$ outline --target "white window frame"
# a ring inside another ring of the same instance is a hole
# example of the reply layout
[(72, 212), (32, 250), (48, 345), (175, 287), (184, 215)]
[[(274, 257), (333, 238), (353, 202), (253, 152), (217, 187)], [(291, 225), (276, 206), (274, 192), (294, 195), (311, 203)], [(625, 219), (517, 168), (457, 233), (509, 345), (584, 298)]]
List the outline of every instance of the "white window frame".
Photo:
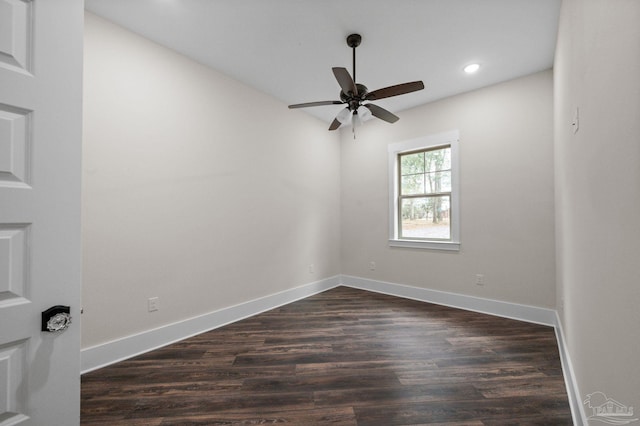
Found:
[[(389, 201), (389, 246), (397, 247), (458, 251), (460, 247), (460, 209), (459, 172), (460, 168), (459, 155), (459, 130), (454, 130), (446, 132), (392, 144), (388, 145)], [(398, 216), (399, 188), (398, 181), (399, 177), (398, 162), (398, 155), (402, 153), (426, 149), (433, 149), (450, 145), (451, 151), (451, 199), (450, 203), (451, 227), (451, 240), (407, 239), (399, 239), (399, 220)]]

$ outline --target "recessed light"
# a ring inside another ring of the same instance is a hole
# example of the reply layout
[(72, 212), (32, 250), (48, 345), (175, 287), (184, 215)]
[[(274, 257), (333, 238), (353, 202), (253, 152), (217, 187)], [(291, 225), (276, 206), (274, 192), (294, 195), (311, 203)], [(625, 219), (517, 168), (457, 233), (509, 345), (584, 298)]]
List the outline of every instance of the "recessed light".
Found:
[(480, 67), (480, 65), (476, 63), (474, 63), (466, 66), (465, 66), (463, 70), (468, 74), (472, 74), (478, 71)]

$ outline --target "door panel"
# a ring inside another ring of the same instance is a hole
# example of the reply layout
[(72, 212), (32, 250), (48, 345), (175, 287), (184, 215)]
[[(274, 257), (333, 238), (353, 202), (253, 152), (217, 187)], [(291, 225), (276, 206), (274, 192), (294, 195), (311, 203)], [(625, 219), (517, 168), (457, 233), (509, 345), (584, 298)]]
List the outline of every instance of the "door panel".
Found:
[(6, 105), (0, 104), (0, 186), (9, 187), (7, 186), (28, 187), (30, 159), (29, 155), (30, 149), (29, 136), (31, 129), (31, 115), (29, 111)]
[(9, 303), (13, 303), (26, 301), (25, 297), (27, 288), (26, 279), (28, 271), (27, 257), (28, 239), (28, 225), (4, 225), (0, 224), (0, 302)]
[[(79, 425), (80, 355), (80, 172), (82, 117), (82, 50), (83, 2), (75, 0), (0, 0), (0, 425)], [(55, 305), (70, 305), (73, 322), (68, 329), (53, 333), (41, 331), (41, 312)]]
[(4, 0), (0, 2), (0, 62), (4, 63), (5, 68), (13, 69), (17, 71), (30, 71), (30, 60), (32, 56), (31, 44), (32, 38), (32, 2), (23, 0)]

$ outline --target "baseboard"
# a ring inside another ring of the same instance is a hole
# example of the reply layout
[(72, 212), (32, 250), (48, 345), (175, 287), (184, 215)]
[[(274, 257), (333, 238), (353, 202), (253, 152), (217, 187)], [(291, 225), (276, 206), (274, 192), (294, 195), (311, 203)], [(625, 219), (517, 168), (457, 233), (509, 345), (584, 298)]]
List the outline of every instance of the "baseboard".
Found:
[(422, 288), (346, 275), (341, 275), (341, 285), (366, 290), (436, 304), (508, 318), (555, 327), (556, 321), (555, 311), (551, 309), (481, 298), (460, 294)]
[(81, 350), (81, 374), (89, 372), (184, 339), (252, 316), (257, 314), (336, 287), (340, 285), (340, 275), (328, 278), (226, 308), (119, 339)]
[(563, 327), (557, 312), (556, 313), (556, 319), (555, 330), (563, 372), (573, 419), (574, 425), (581, 426), (589, 424), (587, 418), (582, 401), (574, 372), (573, 367), (564, 336)]

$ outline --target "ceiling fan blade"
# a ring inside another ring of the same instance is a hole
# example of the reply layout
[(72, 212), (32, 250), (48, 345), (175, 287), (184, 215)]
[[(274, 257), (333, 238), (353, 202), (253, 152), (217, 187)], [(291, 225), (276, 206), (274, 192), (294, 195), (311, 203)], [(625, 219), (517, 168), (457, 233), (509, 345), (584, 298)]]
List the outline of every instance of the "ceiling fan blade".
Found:
[(346, 68), (337, 67), (332, 68), (334, 75), (340, 86), (344, 94), (348, 95), (350, 92), (354, 95), (358, 95), (358, 91), (354, 81), (349, 73)]
[(365, 100), (376, 100), (400, 95), (424, 89), (424, 85), (422, 81), (413, 81), (415, 82), (410, 82), (387, 87), (370, 92), (365, 96)]
[(332, 131), (338, 129), (341, 125), (342, 124), (341, 122), (336, 119), (338, 118), (334, 119), (330, 126), (328, 130)]
[(385, 109), (376, 105), (370, 103), (368, 104), (364, 104), (362, 105), (370, 110), (373, 116), (388, 122), (390, 123), (394, 123), (399, 120), (399, 117)]
[(289, 109), (300, 108), (317, 106), (334, 105), (339, 105), (344, 103), (341, 101), (318, 101), (316, 102), (312, 102), (297, 104), (289, 105), (288, 107)]

